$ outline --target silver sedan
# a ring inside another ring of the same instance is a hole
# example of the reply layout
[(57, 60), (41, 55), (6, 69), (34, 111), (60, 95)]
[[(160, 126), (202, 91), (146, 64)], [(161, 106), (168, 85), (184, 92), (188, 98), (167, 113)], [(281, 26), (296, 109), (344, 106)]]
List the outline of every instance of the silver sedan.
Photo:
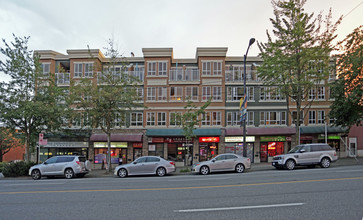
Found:
[(163, 176), (170, 173), (175, 172), (176, 168), (174, 162), (170, 161), (168, 161), (160, 157), (152, 156), (145, 156), (137, 159), (133, 162), (129, 164), (125, 164), (117, 166), (114, 171), (114, 175), (123, 178), (127, 176), (136, 175), (154, 175)]
[(243, 173), (245, 169), (250, 169), (251, 165), (250, 159), (241, 156), (236, 154), (226, 153), (228, 154), (221, 154), (208, 161), (200, 162), (193, 165), (192, 170), (193, 173), (199, 173), (205, 175), (206, 175), (213, 172), (230, 171), (235, 171), (238, 173)]

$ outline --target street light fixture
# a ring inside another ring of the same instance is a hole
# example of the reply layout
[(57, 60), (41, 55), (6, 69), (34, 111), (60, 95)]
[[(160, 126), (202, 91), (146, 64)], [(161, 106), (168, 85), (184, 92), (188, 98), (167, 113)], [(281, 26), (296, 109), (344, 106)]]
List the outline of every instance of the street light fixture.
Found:
[[(246, 102), (247, 102), (248, 96), (247, 98), (246, 89), (246, 61), (248, 52), (251, 45), (255, 42), (255, 38), (251, 38), (249, 41), (249, 44), (246, 52), (244, 56), (244, 75), (243, 79), (244, 83), (244, 96), (246, 100), (243, 101)], [(247, 155), (246, 137), (246, 132), (247, 114), (244, 118), (244, 120), (241, 120), (241, 124), (243, 121), (243, 157), (246, 157)], [(246, 110), (246, 115), (247, 113), (247, 108)], [(243, 118), (243, 115), (242, 116)]]

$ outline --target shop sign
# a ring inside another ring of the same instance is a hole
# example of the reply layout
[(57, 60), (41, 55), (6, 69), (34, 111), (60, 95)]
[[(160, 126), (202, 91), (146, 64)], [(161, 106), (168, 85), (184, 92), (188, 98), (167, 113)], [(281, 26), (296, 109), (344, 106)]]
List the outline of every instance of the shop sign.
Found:
[(50, 148), (88, 148), (88, 142), (49, 142), (43, 147)]
[[(243, 136), (233, 136), (231, 137), (225, 137), (225, 142), (243, 142)], [(255, 136), (246, 136), (246, 142), (255, 142)]]
[(149, 151), (155, 151), (156, 149), (156, 145), (149, 145)]
[(142, 148), (143, 144), (141, 143), (133, 143), (133, 148)]
[(219, 140), (219, 137), (200, 137), (199, 140), (200, 143), (208, 143), (215, 142), (219, 142), (220, 138)]
[(311, 140), (314, 138), (312, 136), (308, 135), (301, 135), (300, 140)]
[[(341, 137), (336, 135), (337, 136), (328, 136), (327, 140), (328, 139), (329, 140), (340, 140)], [(318, 139), (325, 139), (325, 135), (322, 135), (322, 134), (318, 136)]]
[(152, 137), (154, 138), (149, 138), (148, 141), (150, 143), (164, 143), (164, 138), (158, 138), (154, 137), (156, 138)]
[(271, 142), (275, 141), (280, 142), (286, 141), (286, 137), (284, 136), (261, 136), (260, 138), (260, 142)]
[(286, 137), (286, 141), (291, 142), (292, 140), (292, 138), (290, 137)]
[[(111, 142), (111, 148), (127, 148), (127, 142)], [(94, 142), (94, 148), (108, 148), (107, 143), (108, 142)]]
[(168, 138), (165, 138), (165, 142), (168, 143), (184, 143), (186, 142), (186, 138), (184, 137), (172, 137)]

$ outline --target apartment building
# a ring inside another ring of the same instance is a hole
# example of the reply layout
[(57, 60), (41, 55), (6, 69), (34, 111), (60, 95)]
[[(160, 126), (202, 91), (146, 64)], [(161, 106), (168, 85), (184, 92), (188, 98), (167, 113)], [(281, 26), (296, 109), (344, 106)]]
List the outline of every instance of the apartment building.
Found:
[[(123, 163), (128, 163), (142, 155), (156, 155), (175, 161), (177, 165), (187, 165), (193, 162), (207, 160), (218, 154), (227, 152), (241, 154), (243, 150), (243, 131), (240, 126), (239, 103), (244, 94), (243, 85), (243, 57), (230, 57), (226, 56), (228, 48), (222, 47), (197, 48), (195, 58), (183, 59), (173, 58), (173, 48), (142, 48), (143, 56), (137, 57), (132, 56), (125, 58), (127, 64), (123, 71), (137, 77), (141, 82), (138, 89), (140, 100), (147, 108), (139, 108), (129, 113), (127, 125), (116, 124), (111, 138), (112, 146), (112, 163), (118, 163), (121, 157)], [(255, 163), (270, 161), (274, 155), (287, 152), (296, 138), (294, 120), (287, 112), (286, 100), (281, 93), (278, 88), (267, 88), (259, 78), (257, 68), (263, 61), (257, 57), (247, 57), (247, 64), (246, 80), (248, 102), (246, 139), (247, 145), (247, 156)], [(89, 68), (96, 66), (105, 66), (109, 61), (100, 50), (67, 50), (67, 55), (52, 51), (35, 51), (40, 57), (43, 67), (44, 75), (52, 74), (56, 75), (57, 84), (67, 90), (70, 85), (70, 81), (86, 77), (91, 78), (97, 86), (102, 83), (98, 78), (97, 68)], [(99, 129), (95, 129), (91, 132), (87, 133), (82, 132), (82, 122), (76, 120), (71, 122), (73, 131), (72, 136), (49, 136), (48, 144), (40, 148), (40, 156), (43, 160), (48, 157), (59, 154), (83, 154), (94, 160), (94, 164), (101, 164), (107, 150), (106, 146), (107, 138)], [(300, 130), (302, 143), (319, 142), (325, 142), (325, 132), (327, 129), (329, 143), (342, 151), (340, 137), (343, 130), (339, 128), (329, 126), (329, 121), (327, 117), (331, 100), (329, 95), (328, 84), (334, 77), (334, 71), (330, 78), (324, 81), (315, 90), (311, 91), (311, 97), (315, 100), (308, 112), (303, 113), (307, 115)], [(198, 106), (202, 106), (212, 96), (212, 101), (195, 133), (197, 137), (193, 139), (192, 143), (188, 143), (183, 134), (182, 129), (176, 119), (177, 115), (183, 114), (188, 97)], [(289, 108), (294, 109), (293, 105)]]

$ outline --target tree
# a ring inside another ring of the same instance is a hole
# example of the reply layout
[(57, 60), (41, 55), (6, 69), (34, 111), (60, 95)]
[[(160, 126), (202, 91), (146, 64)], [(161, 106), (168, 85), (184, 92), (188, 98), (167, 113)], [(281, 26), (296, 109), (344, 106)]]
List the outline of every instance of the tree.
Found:
[(203, 106), (198, 107), (194, 102), (190, 100), (190, 96), (187, 100), (187, 103), (185, 107), (184, 106), (185, 112), (182, 114), (177, 115), (178, 125), (179, 123), (183, 130), (183, 135), (185, 136), (187, 143), (188, 147), (191, 140), (196, 137), (195, 133), (194, 132), (197, 126), (199, 126), (200, 121), (203, 119), (201, 116), (205, 117), (204, 116), (205, 114), (205, 110), (211, 103), (211, 101), (212, 97), (210, 97), (206, 103), (205, 102)]
[(258, 68), (259, 76), (264, 82), (265, 86), (270, 86), (272, 90), (279, 90), (286, 99), (287, 110), (292, 117), (294, 109), (290, 109), (290, 106), (296, 105), (296, 131), (297, 141), (300, 139), (299, 134), (302, 113), (310, 108), (314, 98), (309, 98), (309, 94), (316, 91), (317, 84), (321, 86), (321, 82), (329, 76), (329, 70), (330, 54), (333, 49), (332, 42), (336, 37), (335, 33), (336, 29), (340, 22), (341, 18), (334, 24), (331, 20), (332, 15), (330, 10), (328, 15), (323, 20), (321, 12), (315, 19), (313, 14), (304, 13), (304, 5), (307, 0), (272, 0), (275, 18), (270, 19), (274, 27), (273, 33), (277, 39), (273, 39), (267, 30), (268, 43), (258, 43), (261, 52), (259, 55), (263, 60), (263, 64)]
[(0, 129), (0, 162), (4, 161), (3, 160), (3, 156), (7, 153), (12, 149), (18, 147), (22, 145), (20, 140), (14, 136), (14, 134), (9, 130), (11, 129), (1, 128)]
[(73, 86), (71, 89), (71, 93), (75, 102), (75, 107), (79, 110), (77, 114), (83, 115), (77, 117), (82, 120), (83, 125), (92, 128), (100, 128), (107, 136), (107, 144), (108, 148), (107, 157), (107, 167), (106, 172), (109, 173), (111, 168), (111, 134), (117, 123), (118, 127), (127, 126), (127, 114), (133, 109), (137, 107), (143, 107), (143, 105), (139, 102), (141, 98), (137, 91), (139, 80), (131, 74), (126, 71), (126, 65), (125, 61), (120, 55), (112, 39), (108, 40), (109, 47), (105, 48), (106, 50), (105, 56), (108, 57), (108, 62), (103, 66), (97, 65), (98, 62), (94, 59), (96, 65), (93, 67), (95, 71), (98, 71), (97, 82), (89, 78), (84, 78)]
[(0, 120), (7, 127), (13, 129), (18, 129), (24, 135), (23, 139), (25, 142), (25, 159), (29, 162), (31, 152), (35, 147), (37, 138), (39, 133), (44, 130), (53, 130), (59, 127), (59, 116), (65, 107), (57, 104), (57, 100), (61, 94), (60, 89), (56, 86), (54, 77), (47, 71), (43, 70), (38, 56), (28, 49), (28, 43), (29, 37), (22, 38), (13, 35), (14, 41), (9, 45), (3, 38), (4, 47), (0, 48), (1, 53), (7, 58), (4, 62), (0, 60), (0, 71), (11, 77), (10, 82), (0, 82)]
[(331, 106), (330, 117), (336, 119), (335, 124), (340, 126), (349, 127), (349, 128), (353, 125), (362, 125), (361, 122), (363, 118), (363, 26), (359, 26), (342, 41), (337, 44), (342, 51), (342, 54), (337, 55), (337, 59), (338, 79), (333, 84), (331, 88), (334, 101)]

